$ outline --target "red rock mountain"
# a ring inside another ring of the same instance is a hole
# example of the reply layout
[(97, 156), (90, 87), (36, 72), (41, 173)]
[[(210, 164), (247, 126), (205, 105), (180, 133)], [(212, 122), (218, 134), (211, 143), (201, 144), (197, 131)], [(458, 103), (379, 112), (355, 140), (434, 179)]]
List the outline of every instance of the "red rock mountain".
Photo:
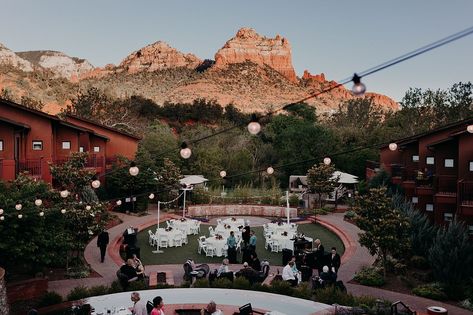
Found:
[[(7, 89), (18, 101), (23, 96), (39, 100), (46, 104), (45, 110), (54, 113), (58, 111), (77, 95), (78, 91), (96, 87), (117, 98), (138, 95), (151, 99), (158, 104), (169, 102), (191, 102), (195, 99), (202, 98), (215, 100), (223, 106), (232, 103), (244, 112), (265, 111), (297, 101), (337, 83), (326, 79), (324, 73), (313, 75), (306, 70), (301, 78), (296, 77), (292, 62), (290, 41), (278, 35), (274, 38), (269, 38), (258, 35), (254, 29), (242, 28), (215, 53), (215, 61), (208, 60), (202, 61), (193, 54), (181, 52), (160, 41), (142, 48), (128, 55), (118, 66), (110, 64), (102, 68), (95, 68), (86, 60), (67, 56), (58, 52), (24, 52), (17, 54), (0, 44), (0, 89)], [(343, 87), (339, 87), (318, 97), (309, 99), (307, 103), (317, 108), (319, 113), (335, 110), (341, 102), (354, 98), (350, 91)], [(387, 96), (374, 93), (367, 93), (367, 97), (372, 97), (375, 103), (384, 108), (397, 110), (399, 105)]]

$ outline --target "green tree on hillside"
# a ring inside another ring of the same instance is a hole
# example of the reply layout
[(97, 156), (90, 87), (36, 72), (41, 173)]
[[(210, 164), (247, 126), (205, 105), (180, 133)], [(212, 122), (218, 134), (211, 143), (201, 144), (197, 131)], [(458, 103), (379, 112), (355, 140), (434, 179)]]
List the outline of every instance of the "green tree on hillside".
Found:
[(319, 163), (318, 165), (314, 165), (307, 173), (307, 184), (310, 191), (317, 194), (318, 198), (319, 207), (322, 208), (323, 206), (323, 198), (322, 198), (324, 194), (329, 194), (333, 192), (338, 183), (339, 177), (333, 177), (335, 170), (334, 165), (327, 165), (323, 163)]

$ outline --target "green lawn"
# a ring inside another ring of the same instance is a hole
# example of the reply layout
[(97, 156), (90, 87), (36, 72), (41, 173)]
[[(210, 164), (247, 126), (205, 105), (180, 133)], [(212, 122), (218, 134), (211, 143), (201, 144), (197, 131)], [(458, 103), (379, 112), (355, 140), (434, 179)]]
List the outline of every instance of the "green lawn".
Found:
[[(204, 263), (220, 263), (224, 257), (206, 257), (204, 253), (200, 254), (197, 253), (198, 243), (197, 239), (199, 235), (188, 235), (189, 244), (178, 247), (163, 248), (164, 253), (156, 254), (152, 253), (153, 248), (148, 243), (148, 230), (156, 231), (156, 225), (142, 231), (138, 235), (138, 245), (141, 249), (141, 259), (144, 265), (175, 264), (182, 264), (188, 259), (193, 259), (197, 264)], [(298, 224), (298, 231), (302, 232), (306, 235), (315, 239), (319, 238), (324, 246), (326, 251), (329, 251), (332, 246), (336, 247), (341, 256), (345, 250), (342, 242), (335, 234), (323, 227), (317, 224)], [(263, 227), (255, 227), (251, 229), (255, 231), (257, 238), (257, 246), (256, 251), (260, 260), (267, 259), (271, 265), (282, 265), (282, 253), (274, 253), (264, 248), (265, 241), (263, 235)], [(209, 225), (202, 224), (200, 235), (204, 235), (208, 236), (208, 229)], [(237, 257), (240, 262), (241, 259), (241, 253)]]

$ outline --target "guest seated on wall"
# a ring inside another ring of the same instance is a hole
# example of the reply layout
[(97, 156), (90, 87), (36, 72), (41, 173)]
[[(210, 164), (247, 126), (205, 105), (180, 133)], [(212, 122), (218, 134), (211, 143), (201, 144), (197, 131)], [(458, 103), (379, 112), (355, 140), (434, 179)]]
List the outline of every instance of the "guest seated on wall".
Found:
[(133, 264), (137, 274), (138, 278), (143, 279), (145, 274), (144, 272), (145, 270), (144, 266), (141, 261), (136, 255), (137, 254), (133, 254), (132, 261), (133, 259)]
[(228, 259), (223, 259), (222, 264), (219, 268), (217, 272), (217, 278), (225, 277), (232, 281), (233, 281), (233, 272), (229, 270), (229, 265), (228, 267), (229, 261)]
[(260, 270), (261, 272), (261, 263), (257, 256), (256, 252), (254, 252), (250, 254), (250, 260), (249, 265), (255, 270), (259, 272)]
[(257, 282), (259, 273), (257, 271), (250, 267), (248, 263), (244, 261), (243, 268), (236, 273), (237, 278), (238, 277), (241, 276), (245, 278), (252, 284), (256, 282)]
[(183, 266), (185, 273), (183, 277), (185, 281), (193, 281), (197, 278), (206, 278), (210, 271), (210, 267), (206, 264), (196, 265), (192, 259), (188, 259), (184, 264)]
[(284, 281), (288, 281), (291, 285), (292, 286), (297, 286), (298, 282), (298, 273), (294, 272), (294, 268), (293, 270), (295, 264), (293, 260), (289, 261), (287, 265), (283, 268), (282, 277)]
[(119, 270), (117, 272), (117, 277), (119, 278), (120, 282), (123, 287), (127, 287), (129, 283), (138, 280), (138, 275), (134, 266), (134, 262), (132, 259), (128, 259), (125, 264), (121, 266)]
[(334, 273), (330, 271), (328, 266), (323, 266), (323, 270), (321, 274), (320, 272), (320, 278), (324, 283), (325, 285), (332, 284), (336, 282), (337, 275)]

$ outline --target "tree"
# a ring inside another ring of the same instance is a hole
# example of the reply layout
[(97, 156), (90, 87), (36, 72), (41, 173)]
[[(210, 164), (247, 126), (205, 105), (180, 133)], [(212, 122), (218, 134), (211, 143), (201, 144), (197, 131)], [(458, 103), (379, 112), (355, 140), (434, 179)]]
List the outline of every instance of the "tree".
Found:
[(408, 218), (398, 209), (393, 206), (392, 200), (387, 194), (387, 189), (384, 187), (371, 189), (366, 196), (356, 196), (353, 208), (357, 215), (355, 219), (356, 224), (363, 232), (359, 234), (360, 238), (359, 240), (360, 244), (368, 249), (371, 255), (376, 255), (382, 260), (384, 268), (384, 276), (386, 276), (387, 264), (388, 255), (403, 256), (410, 248), (409, 232), (410, 224)]
[(473, 274), (473, 270), (471, 267), (473, 264), (473, 247), (467, 230), (462, 222), (455, 220), (447, 227), (439, 229), (429, 251), (428, 259), (433, 270), (434, 276), (436, 279), (446, 285), (448, 291), (453, 291), (452, 295), (459, 292), (462, 286)]
[(308, 170), (307, 177), (307, 181), (308, 187), (310, 191), (317, 194), (318, 196), (319, 207), (322, 208), (323, 204), (322, 195), (324, 194), (328, 194), (334, 191), (340, 177), (333, 177), (335, 170), (334, 165), (327, 165), (323, 163), (319, 163), (319, 165), (315, 165), (310, 169)]
[(33, 109), (42, 111), (41, 110), (43, 109), (44, 105), (42, 101), (31, 98), (26, 96), (22, 96), (20, 101), (23, 106)]

